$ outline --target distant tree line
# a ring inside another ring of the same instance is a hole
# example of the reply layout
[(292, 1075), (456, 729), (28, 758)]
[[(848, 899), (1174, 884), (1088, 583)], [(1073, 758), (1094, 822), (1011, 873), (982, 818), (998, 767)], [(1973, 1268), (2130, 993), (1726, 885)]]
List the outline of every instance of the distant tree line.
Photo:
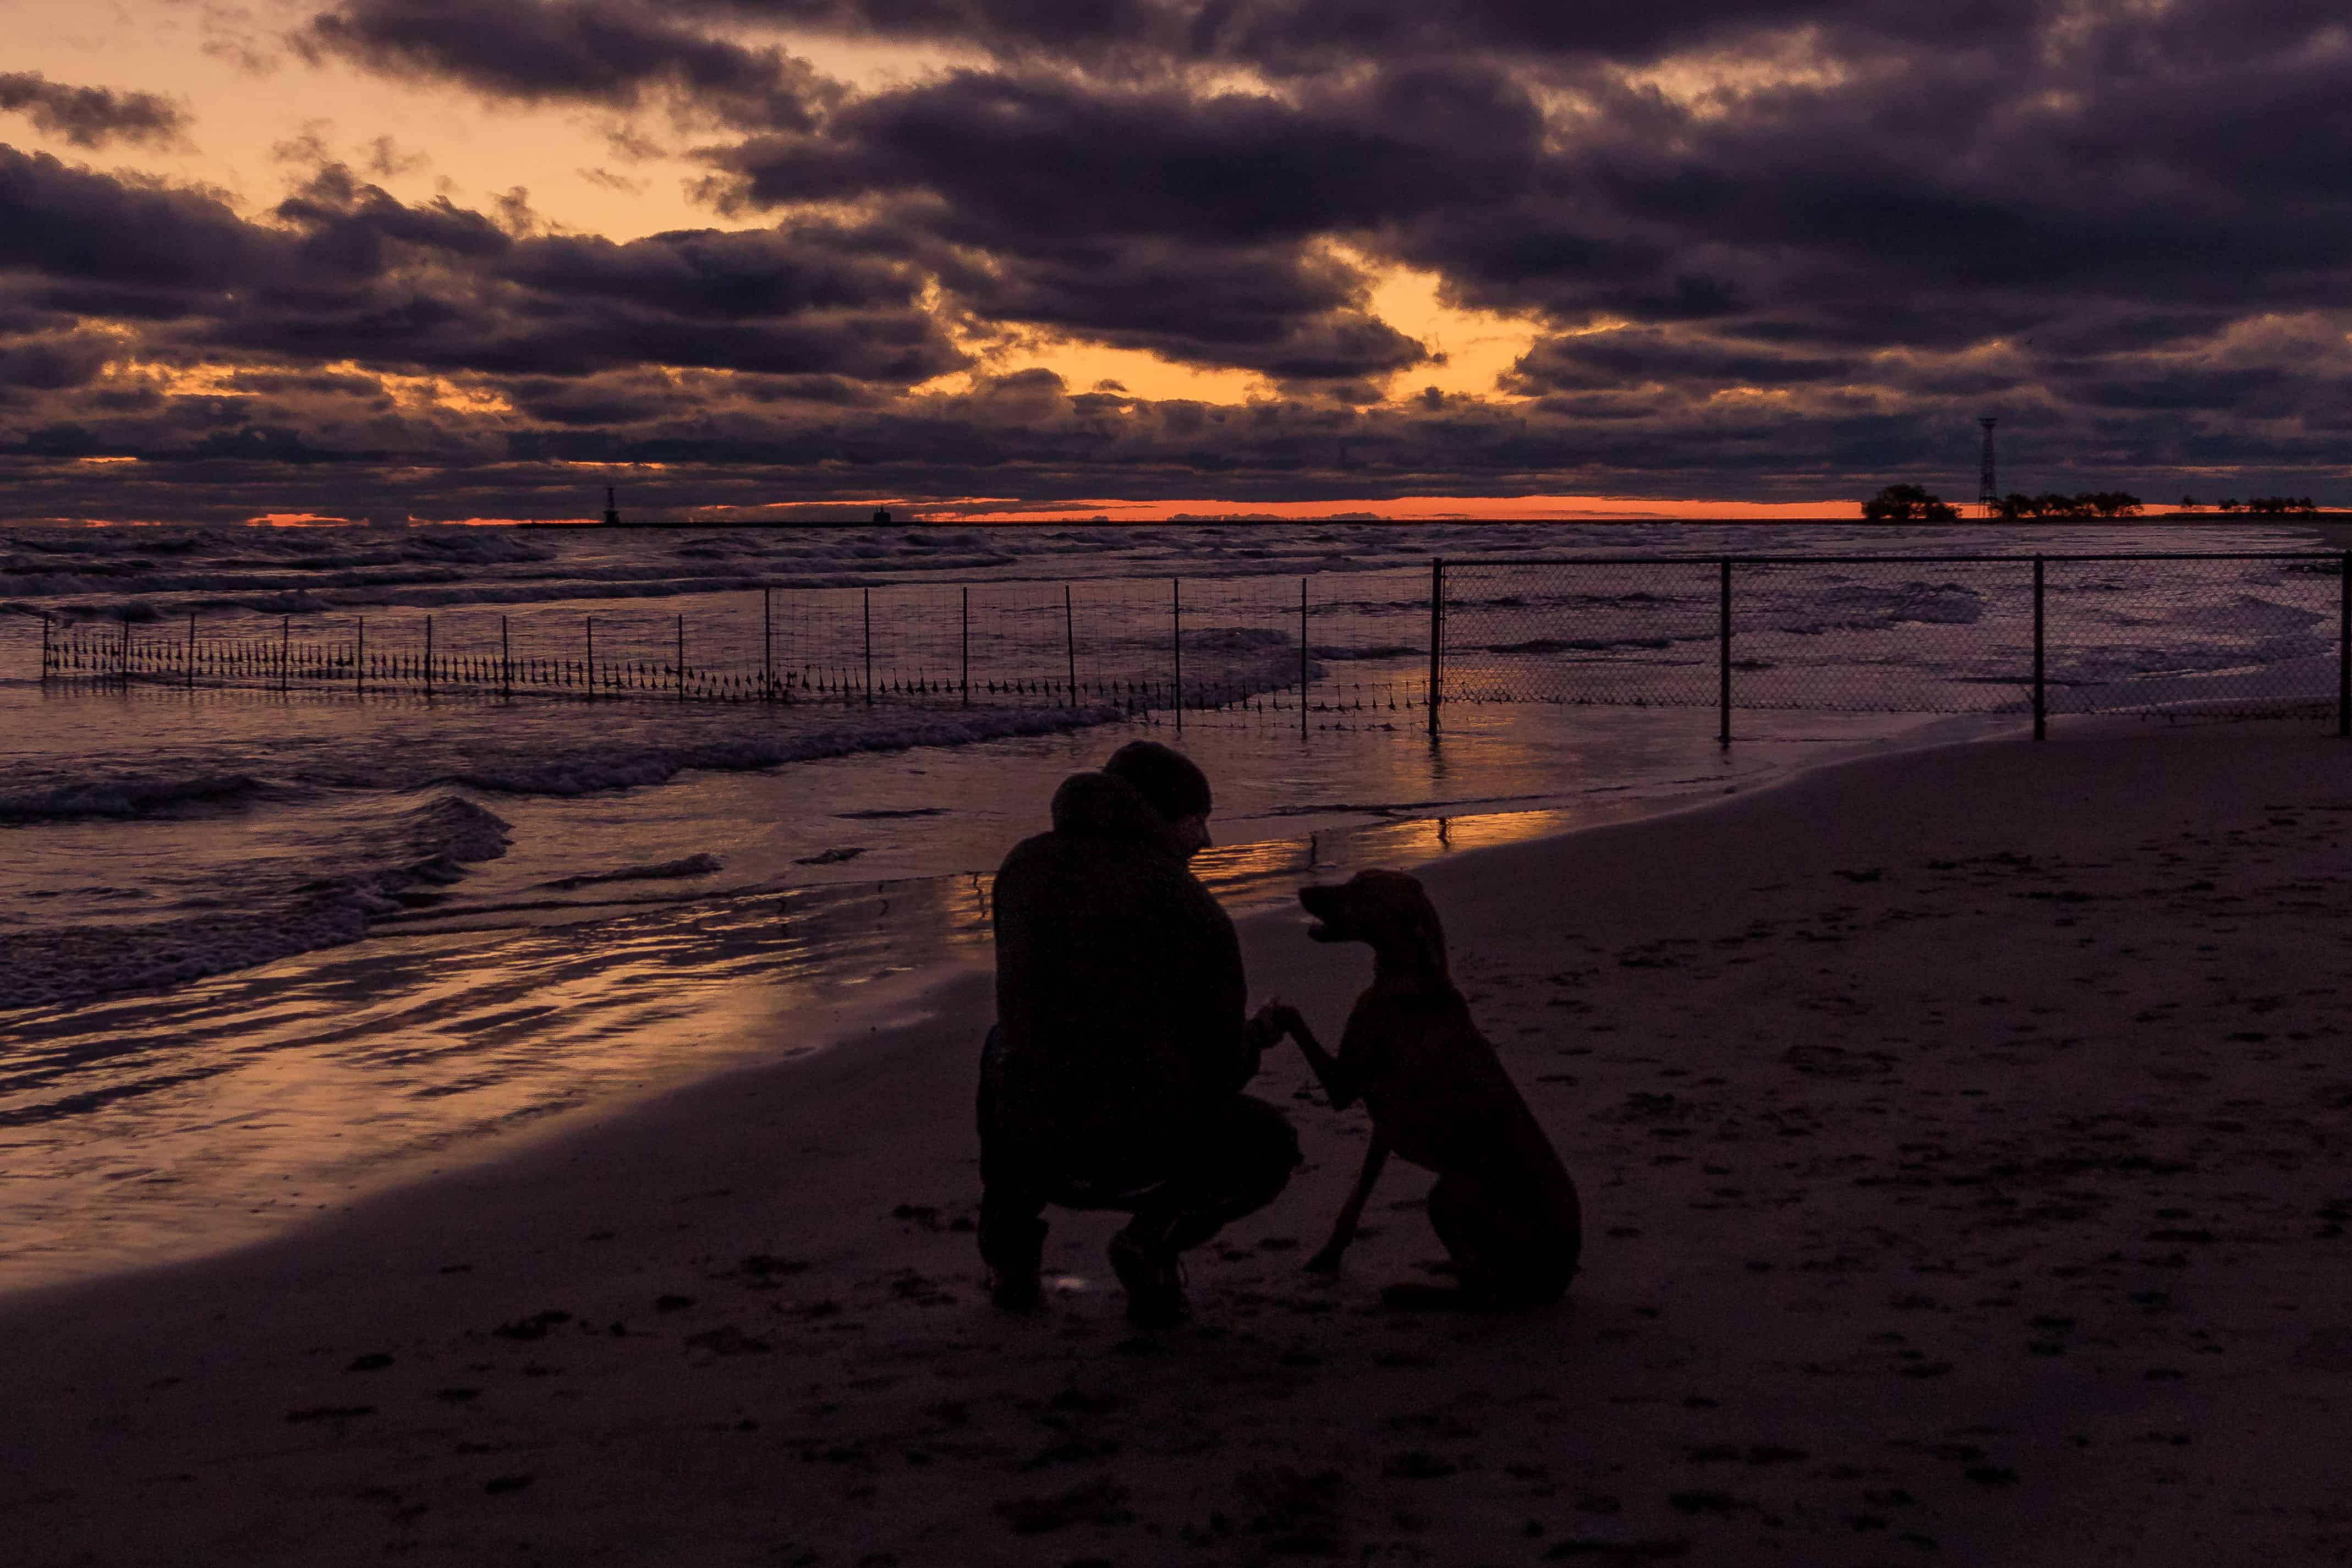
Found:
[[(1993, 504), (1994, 515), (2011, 521), (2032, 518), (2122, 518), (2140, 515), (2144, 503), (2139, 497), (2120, 490), (2063, 494), (2051, 491), (2037, 496), (2013, 492)], [(1860, 505), (1864, 520), (1874, 521), (1956, 521), (1958, 509), (1919, 486), (1898, 484), (1888, 486)], [(2224, 499), (2217, 503), (2221, 512), (2273, 515), (2316, 512), (2313, 498), (2273, 496), (2248, 500)], [(2194, 510), (2201, 504), (2193, 496), (2181, 497), (2181, 510)]]
[(2042, 517), (2062, 518), (2115, 518), (2138, 515), (2144, 504), (2137, 496), (2120, 491), (2084, 492), (2070, 496), (2052, 491), (2034, 497), (2021, 493), (2011, 493), (1994, 505), (1995, 515), (2006, 520)]
[(1958, 516), (1957, 509), (1919, 486), (1904, 484), (1887, 486), (1861, 505), (1862, 514), (1865, 521), (1956, 521)]
[(2225, 512), (2243, 511), (2255, 514), (2276, 515), (2315, 512), (2316, 507), (2311, 497), (2255, 497), (2242, 502), (2234, 499), (2223, 499), (2218, 504), (2219, 510)]

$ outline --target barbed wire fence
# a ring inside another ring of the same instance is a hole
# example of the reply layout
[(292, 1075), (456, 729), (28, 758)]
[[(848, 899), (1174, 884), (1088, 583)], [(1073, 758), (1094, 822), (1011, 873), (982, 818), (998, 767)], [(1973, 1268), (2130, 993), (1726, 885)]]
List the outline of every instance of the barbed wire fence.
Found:
[(1358, 724), (1443, 728), (1447, 707), (1522, 704), (1711, 708), (1727, 742), (1734, 710), (2032, 714), (2040, 734), (2053, 713), (2332, 720), (2352, 735), (2352, 553), (1516, 559), (1312, 575), (897, 584), (698, 595), (690, 611), (642, 605), (267, 617), (240, 614), (138, 624), (41, 620), (42, 682), (311, 693), (924, 707), (1098, 706), (1171, 718), (1278, 713), (1306, 727)]

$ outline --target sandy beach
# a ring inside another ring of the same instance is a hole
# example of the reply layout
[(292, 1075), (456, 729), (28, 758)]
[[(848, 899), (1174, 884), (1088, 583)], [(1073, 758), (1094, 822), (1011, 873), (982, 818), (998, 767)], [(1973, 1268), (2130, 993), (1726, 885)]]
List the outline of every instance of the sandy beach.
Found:
[[(1584, 1190), (1585, 1271), (1560, 1307), (1472, 1318), (1382, 1312), (1376, 1290), (1440, 1255), (1416, 1204), (1427, 1178), (1394, 1165), (1339, 1280), (1300, 1269), (1347, 1190), (1366, 1123), (1324, 1107), (1294, 1052), (1274, 1054), (1256, 1090), (1292, 1108), (1309, 1160), (1280, 1201), (1191, 1259), (1192, 1325), (1134, 1332), (1100, 1255), (1110, 1216), (1055, 1215), (1050, 1310), (1029, 1319), (994, 1313), (977, 1285), (971, 1053), (991, 1005), (984, 974), (958, 980), (918, 1022), (799, 1062), (719, 1079), (221, 1258), (0, 1301), (0, 1538), (22, 1564), (356, 1561), (858, 1564), (1365, 1563), (2179, 1563), (2352, 1561), (2341, 1471), (2352, 1432), (2352, 1307), (2345, 1301), (2352, 1074), (2340, 1005), (2352, 912), (2352, 744), (2300, 728), (2071, 723), (2046, 744), (2008, 740), (1849, 764), (1679, 815), (1448, 858), (1421, 873), (1448, 923), (1457, 981)], [(1370, 961), (1307, 942), (1301, 916), (1244, 922), (1254, 994), (1286, 996), (1331, 1037)]]

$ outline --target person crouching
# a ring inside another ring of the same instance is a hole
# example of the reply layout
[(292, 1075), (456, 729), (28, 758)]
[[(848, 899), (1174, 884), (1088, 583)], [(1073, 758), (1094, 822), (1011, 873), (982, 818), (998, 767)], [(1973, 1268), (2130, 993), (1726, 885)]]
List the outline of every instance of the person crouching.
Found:
[(1242, 1093), (1277, 1033), (1266, 1013), (1246, 1018), (1244, 967), (1232, 921), (1187, 865), (1210, 841), (1211, 786), (1189, 758), (1154, 742), (1124, 744), (1097, 771), (1071, 775), (1051, 801), (1052, 828), (1014, 847), (993, 884), (999, 1019), (983, 1046), (978, 1106), (983, 1190), (978, 1239), (994, 1304), (1017, 1310), (1038, 1303), (1046, 1205), (1127, 1212), (1132, 1218), (1109, 1242), (1108, 1258), (1126, 1292), (1129, 1317), (1142, 1322), (1177, 1322), (1188, 1314), (1178, 1258), (1280, 1194), (1301, 1157), (1295, 1131), (1276, 1107)]

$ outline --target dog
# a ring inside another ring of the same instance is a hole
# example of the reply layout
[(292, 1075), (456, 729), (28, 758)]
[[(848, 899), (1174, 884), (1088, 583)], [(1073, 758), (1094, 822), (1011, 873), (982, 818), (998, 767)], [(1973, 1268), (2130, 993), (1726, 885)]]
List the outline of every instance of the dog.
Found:
[(1307, 1265), (1318, 1272), (1336, 1272), (1391, 1152), (1438, 1173), (1428, 1199), (1428, 1217), (1452, 1259), (1459, 1289), (1399, 1284), (1382, 1293), (1391, 1306), (1439, 1307), (1540, 1303), (1563, 1295), (1576, 1269), (1581, 1245), (1581, 1209), (1573, 1180), (1450, 979), (1444, 938), (1436, 911), (1416, 879), (1391, 869), (1366, 869), (1342, 884), (1302, 887), (1297, 899), (1315, 921), (1307, 934), (1318, 942), (1367, 942), (1374, 952), (1375, 976), (1351, 1010), (1337, 1058), (1326, 1051), (1296, 1009), (1276, 1003), (1271, 1022), (1293, 1037), (1338, 1110), (1363, 1099), (1373, 1121), (1372, 1136), (1362, 1170), (1328, 1240)]

